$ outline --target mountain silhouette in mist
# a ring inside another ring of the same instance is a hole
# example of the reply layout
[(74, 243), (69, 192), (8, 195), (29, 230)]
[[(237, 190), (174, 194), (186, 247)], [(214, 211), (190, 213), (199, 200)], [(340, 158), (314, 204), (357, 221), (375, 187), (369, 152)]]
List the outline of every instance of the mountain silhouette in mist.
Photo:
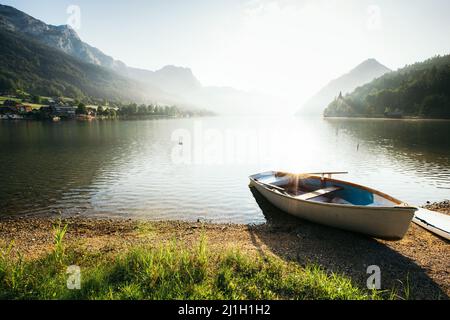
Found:
[(329, 83), (303, 105), (297, 113), (297, 115), (322, 115), (324, 111), (331, 102), (341, 93), (344, 95), (353, 91), (357, 88), (383, 75), (392, 71), (391, 70), (374, 59), (368, 59), (360, 64), (356, 67), (346, 74), (334, 80)]

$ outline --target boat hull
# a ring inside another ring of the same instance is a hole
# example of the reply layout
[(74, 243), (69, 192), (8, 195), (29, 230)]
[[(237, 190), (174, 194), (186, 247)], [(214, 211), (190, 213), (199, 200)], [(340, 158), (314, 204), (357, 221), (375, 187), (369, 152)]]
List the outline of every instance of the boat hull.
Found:
[(273, 190), (269, 189), (263, 185), (251, 179), (250, 185), (256, 188), (260, 194), (276, 207), (289, 214), (297, 217), (317, 223), (346, 230), (365, 234), (377, 238), (389, 240), (399, 240), (404, 237), (414, 216), (416, 208), (408, 207), (377, 207), (355, 206), (330, 204), (317, 202), (299, 200), (282, 194)]

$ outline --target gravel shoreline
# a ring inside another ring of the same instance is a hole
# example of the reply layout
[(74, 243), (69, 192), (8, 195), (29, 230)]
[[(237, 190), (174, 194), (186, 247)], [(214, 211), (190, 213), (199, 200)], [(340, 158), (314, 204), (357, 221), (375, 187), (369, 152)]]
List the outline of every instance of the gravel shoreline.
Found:
[(449, 215), (450, 215), (450, 200), (445, 200), (445, 201), (433, 203), (426, 203), (428, 204), (424, 206), (424, 208), (429, 210), (436, 211)]
[[(368, 277), (367, 267), (373, 265), (380, 266), (383, 289), (396, 288), (401, 292), (409, 288), (411, 299), (450, 299), (450, 244), (446, 241), (412, 223), (404, 240), (393, 242), (379, 240), (295, 219), (287, 222), (278, 222), (270, 221), (266, 224), (257, 226), (227, 224), (195, 223), (171, 221), (155, 222), (119, 219), (98, 219), (79, 217), (64, 218), (63, 222), (69, 224), (66, 239), (68, 245), (81, 247), (90, 251), (102, 253), (120, 252), (136, 245), (144, 245), (157, 246), (174, 240), (186, 247), (194, 246), (203, 233), (206, 237), (209, 249), (218, 252), (236, 247), (243, 252), (262, 256), (275, 255), (287, 260), (296, 261), (301, 265), (316, 264), (328, 271), (344, 274), (352, 279), (355, 284), (364, 288)], [(27, 217), (25, 218), (0, 218), (0, 244), (3, 248), (13, 241), (16, 250), (22, 253), (25, 259), (34, 259), (49, 252), (53, 243), (52, 228), (56, 218)], [(426, 208), (450, 215), (450, 200), (439, 203), (427, 204)]]

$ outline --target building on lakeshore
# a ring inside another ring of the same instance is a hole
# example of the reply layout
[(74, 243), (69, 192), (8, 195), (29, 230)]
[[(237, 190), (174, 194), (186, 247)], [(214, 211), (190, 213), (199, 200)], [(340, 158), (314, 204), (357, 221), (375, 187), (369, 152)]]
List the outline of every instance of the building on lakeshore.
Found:
[(45, 114), (50, 118), (57, 117), (68, 119), (72, 119), (76, 117), (76, 112), (77, 108), (72, 106), (53, 104), (53, 105), (41, 107), (40, 111)]

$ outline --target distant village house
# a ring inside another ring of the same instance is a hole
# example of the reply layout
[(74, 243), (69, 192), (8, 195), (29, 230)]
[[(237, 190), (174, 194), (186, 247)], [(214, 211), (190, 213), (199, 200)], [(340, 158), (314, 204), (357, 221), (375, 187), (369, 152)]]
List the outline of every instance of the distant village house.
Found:
[(72, 106), (61, 105), (57, 104), (53, 104), (53, 105), (41, 107), (40, 111), (46, 114), (50, 117), (71, 118), (75, 118), (76, 116), (76, 112), (77, 108)]

